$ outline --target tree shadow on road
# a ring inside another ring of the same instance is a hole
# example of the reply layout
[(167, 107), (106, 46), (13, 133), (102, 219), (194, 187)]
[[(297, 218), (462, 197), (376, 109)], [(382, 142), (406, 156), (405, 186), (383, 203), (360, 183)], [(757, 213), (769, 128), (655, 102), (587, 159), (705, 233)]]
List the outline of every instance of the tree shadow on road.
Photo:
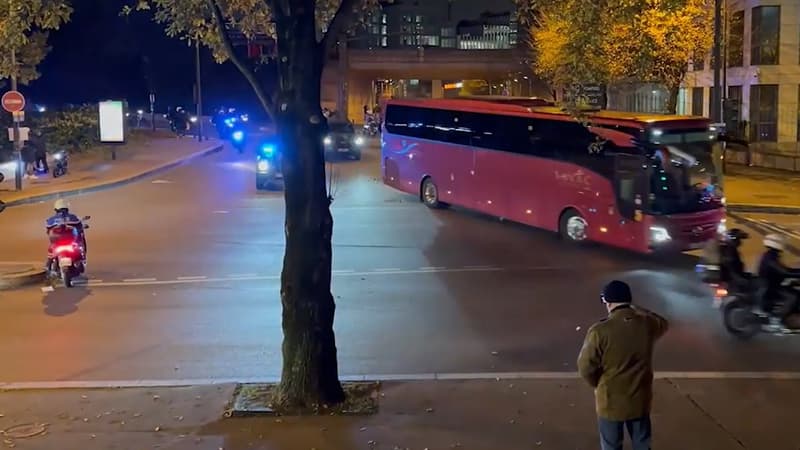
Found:
[(57, 317), (66, 316), (78, 311), (78, 304), (91, 295), (91, 290), (85, 286), (77, 286), (67, 289), (55, 289), (45, 293), (42, 300), (44, 307), (44, 314)]

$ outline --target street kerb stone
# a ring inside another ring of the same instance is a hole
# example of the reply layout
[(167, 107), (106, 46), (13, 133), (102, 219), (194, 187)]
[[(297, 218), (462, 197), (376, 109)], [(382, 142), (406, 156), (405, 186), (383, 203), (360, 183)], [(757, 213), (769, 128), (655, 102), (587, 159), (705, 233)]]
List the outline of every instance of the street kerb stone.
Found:
[(0, 262), (0, 290), (6, 290), (18, 288), (35, 284), (41, 283), (45, 280), (46, 276), (45, 270), (35, 263), (23, 262)]
[(338, 405), (320, 405), (309, 410), (289, 410), (273, 406), (272, 399), (277, 385), (273, 383), (262, 383), (242, 384), (238, 385), (234, 393), (230, 409), (225, 412), (225, 417), (281, 416), (333, 415), (356, 416), (370, 415), (378, 413), (380, 382), (347, 382), (342, 384), (346, 397), (345, 401)]
[(195, 160), (220, 151), (224, 148), (224, 144), (218, 141), (204, 149), (157, 165), (142, 171), (106, 180), (96, 182), (83, 187), (66, 189), (40, 194), (19, 197), (4, 203), (5, 208), (46, 201), (66, 196), (79, 195), (113, 188), (123, 186), (177, 167)]

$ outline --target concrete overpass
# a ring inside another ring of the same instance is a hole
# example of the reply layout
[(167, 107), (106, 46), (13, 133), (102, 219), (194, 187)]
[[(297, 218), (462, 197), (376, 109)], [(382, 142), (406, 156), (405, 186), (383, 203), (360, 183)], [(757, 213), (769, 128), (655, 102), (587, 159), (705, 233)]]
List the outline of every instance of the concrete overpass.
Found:
[[(530, 73), (530, 69), (523, 64), (524, 55), (521, 50), (513, 49), (491, 50), (464, 50), (441, 48), (377, 49), (355, 49), (339, 48), (339, 55), (344, 57), (329, 62), (323, 75), (323, 104), (332, 109), (346, 112), (349, 119), (359, 123), (363, 118), (363, 105), (374, 105), (376, 100), (373, 89), (373, 81), (382, 79), (403, 80), (424, 80), (432, 82), (432, 97), (442, 97), (442, 81), (471, 79), (486, 80), (502, 80), (513, 78), (515, 74)], [(538, 91), (542, 89), (542, 83), (534, 82)]]

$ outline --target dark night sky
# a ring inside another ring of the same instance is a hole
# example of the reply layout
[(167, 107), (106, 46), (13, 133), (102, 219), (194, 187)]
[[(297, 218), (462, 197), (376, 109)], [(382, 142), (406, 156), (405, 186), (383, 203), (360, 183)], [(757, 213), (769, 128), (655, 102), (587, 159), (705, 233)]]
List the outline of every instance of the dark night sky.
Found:
[[(118, 16), (122, 6), (131, 0), (73, 0), (75, 11), (70, 22), (56, 32), (51, 33), (50, 42), (53, 49), (40, 67), (42, 77), (22, 89), (34, 102), (54, 105), (64, 103), (82, 103), (111, 98), (126, 98), (133, 109), (147, 106), (150, 80), (157, 95), (157, 110), (178, 104), (193, 108), (194, 52), (185, 42), (165, 36), (162, 25), (154, 23), (149, 12), (135, 13), (128, 18)], [(231, 64), (218, 65), (206, 50), (202, 52), (204, 104), (208, 107), (231, 104), (248, 109), (257, 109), (250, 88)]]

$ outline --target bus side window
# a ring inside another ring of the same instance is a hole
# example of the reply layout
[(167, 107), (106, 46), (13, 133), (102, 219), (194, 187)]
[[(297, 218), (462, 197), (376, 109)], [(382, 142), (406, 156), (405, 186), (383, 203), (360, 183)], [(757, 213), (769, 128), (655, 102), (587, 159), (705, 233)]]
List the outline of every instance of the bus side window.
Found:
[(438, 110), (433, 110), (433, 122), (437, 135), (437, 140), (459, 145), (470, 145), (473, 131), (471, 126), (470, 113), (465, 113), (456, 111)]
[(400, 135), (408, 135), (408, 110), (409, 108), (398, 105), (388, 105), (385, 119), (386, 123), (385, 124), (386, 128), (389, 133)]
[(471, 117), (472, 129), (473, 130), (471, 144), (473, 146), (491, 150), (506, 151), (510, 151), (515, 144), (515, 137), (507, 132), (508, 126), (514, 119), (513, 117), (505, 117), (493, 114), (476, 114)]

